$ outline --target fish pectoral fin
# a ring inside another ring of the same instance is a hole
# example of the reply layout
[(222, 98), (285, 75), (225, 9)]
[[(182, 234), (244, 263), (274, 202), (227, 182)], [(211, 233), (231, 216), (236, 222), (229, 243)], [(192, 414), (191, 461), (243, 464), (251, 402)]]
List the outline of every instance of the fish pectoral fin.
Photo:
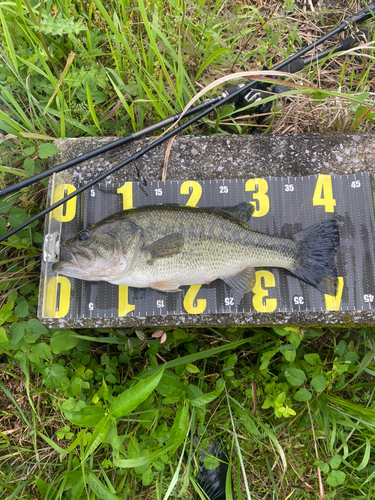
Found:
[(171, 280), (168, 280), (164, 281), (154, 282), (150, 284), (150, 288), (160, 291), (167, 292), (180, 292), (181, 290), (179, 287), (179, 283), (175, 281)]
[(142, 252), (146, 254), (147, 262), (148, 264), (152, 264), (156, 260), (162, 258), (170, 257), (175, 255), (181, 252), (183, 248), (184, 244), (184, 239), (181, 234), (176, 232), (168, 235), (162, 238), (143, 248)]
[(239, 273), (235, 275), (228, 277), (222, 278), (223, 281), (231, 287), (244, 294), (250, 292), (254, 288), (256, 280), (255, 269), (252, 267), (247, 267)]

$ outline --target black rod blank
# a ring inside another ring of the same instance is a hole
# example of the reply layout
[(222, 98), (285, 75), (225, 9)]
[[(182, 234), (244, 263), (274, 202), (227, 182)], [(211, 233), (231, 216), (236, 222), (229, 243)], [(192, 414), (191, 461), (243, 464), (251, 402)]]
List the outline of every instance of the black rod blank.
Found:
[[(78, 157), (72, 159), (40, 173), (32, 177), (23, 180), (0, 191), (0, 198), (13, 193), (19, 190), (54, 174), (70, 168), (90, 159), (133, 141), (137, 140), (148, 134), (152, 133), (160, 129), (175, 123), (182, 114), (181, 112), (170, 117), (124, 137), (88, 152)], [(205, 102), (187, 110), (184, 116), (188, 117), (202, 110), (212, 106), (216, 102), (221, 101), (222, 95)]]

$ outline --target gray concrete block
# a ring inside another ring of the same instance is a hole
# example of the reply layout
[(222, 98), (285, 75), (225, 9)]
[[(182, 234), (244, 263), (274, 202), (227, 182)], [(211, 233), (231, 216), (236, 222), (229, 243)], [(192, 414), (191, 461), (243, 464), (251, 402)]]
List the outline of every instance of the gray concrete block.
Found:
[[(277, 177), (298, 176), (317, 174), (333, 174), (342, 175), (360, 172), (375, 172), (375, 135), (371, 133), (359, 134), (336, 134), (329, 135), (315, 134), (263, 135), (236, 135), (199, 137), (193, 136), (177, 137), (173, 143), (168, 163), (167, 180), (198, 180), (259, 177), (273, 176)], [(132, 152), (141, 150), (143, 145), (149, 144), (150, 139), (136, 142), (100, 157), (95, 158), (72, 169), (73, 177), (81, 174), (84, 182), (124, 160)], [(114, 140), (116, 138), (79, 138), (77, 139), (59, 139), (54, 142), (61, 151), (51, 159), (51, 166), (61, 163)], [(166, 144), (153, 149), (137, 161), (137, 165), (145, 174), (148, 180), (161, 180), (166, 148)], [(134, 167), (130, 165), (108, 178), (106, 182), (119, 182), (137, 180)]]

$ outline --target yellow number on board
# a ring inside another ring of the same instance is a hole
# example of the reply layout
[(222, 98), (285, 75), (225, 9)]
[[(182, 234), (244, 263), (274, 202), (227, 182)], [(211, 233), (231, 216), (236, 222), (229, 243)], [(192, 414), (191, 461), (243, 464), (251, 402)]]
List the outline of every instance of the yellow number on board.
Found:
[(334, 208), (336, 205), (336, 201), (333, 197), (332, 184), (332, 180), (330, 175), (319, 175), (313, 197), (313, 206), (317, 206), (321, 205), (325, 207), (325, 212), (334, 212)]
[[(45, 311), (47, 316), (53, 318), (61, 318), (67, 315), (69, 311), (70, 303), (71, 288), (71, 284), (68, 278), (61, 276), (56, 277), (52, 277), (49, 281), (46, 288), (45, 297)], [(59, 288), (59, 298), (57, 302), (58, 290)]]
[(253, 203), (255, 206), (255, 210), (252, 217), (260, 217), (264, 216), (268, 213), (269, 209), (269, 198), (267, 194), (268, 190), (268, 184), (266, 180), (260, 178), (258, 179), (251, 179), (246, 182), (245, 187), (245, 191), (253, 192), (252, 198), (259, 203)]
[[(184, 298), (183, 305), (186, 311), (191, 314), (199, 314), (203, 313), (207, 306), (207, 302), (206, 299), (196, 299), (196, 297), (202, 285), (193, 285), (189, 287), (189, 288)], [(194, 306), (194, 301), (196, 300), (196, 306)]]
[[(52, 215), (57, 221), (62, 222), (66, 222), (70, 221), (75, 217), (76, 213), (76, 196), (64, 203), (52, 211)], [(63, 199), (65, 196), (70, 194), (76, 190), (74, 186), (70, 184), (61, 184), (56, 187), (53, 194), (52, 205), (57, 202)], [(65, 207), (65, 214), (63, 214), (63, 207)]]
[(338, 311), (340, 307), (343, 289), (344, 284), (344, 280), (343, 277), (338, 277), (338, 283), (336, 296), (333, 296), (325, 294), (325, 298), (326, 308), (327, 311)]
[(129, 304), (129, 301), (128, 286), (123, 285), (119, 285), (118, 290), (119, 290), (118, 307), (118, 316), (121, 317), (125, 316), (129, 313), (135, 310), (135, 305), (131, 304)]
[[(125, 316), (131, 312), (135, 310), (135, 305), (129, 304), (128, 291), (128, 286), (123, 285), (119, 285), (118, 290), (118, 316), (121, 317)], [(117, 189), (117, 193), (122, 195), (123, 205), (123, 210), (127, 210), (133, 208), (133, 186), (132, 182), (126, 182), (124, 185)]]
[(132, 182), (126, 182), (124, 185), (117, 189), (117, 193), (121, 194), (123, 198), (123, 210), (127, 210), (133, 208), (133, 186)]
[(254, 309), (258, 312), (271, 312), (276, 310), (277, 306), (277, 298), (266, 298), (269, 294), (269, 290), (262, 288), (262, 278), (264, 281), (264, 286), (268, 288), (275, 287), (275, 279), (273, 274), (269, 271), (256, 271), (256, 283), (253, 289), (253, 305)]
[(202, 194), (202, 187), (198, 182), (194, 181), (186, 181), (181, 185), (180, 189), (180, 193), (186, 195), (190, 194), (190, 189), (191, 191), (191, 195), (186, 204), (186, 206), (196, 206), (200, 199)]

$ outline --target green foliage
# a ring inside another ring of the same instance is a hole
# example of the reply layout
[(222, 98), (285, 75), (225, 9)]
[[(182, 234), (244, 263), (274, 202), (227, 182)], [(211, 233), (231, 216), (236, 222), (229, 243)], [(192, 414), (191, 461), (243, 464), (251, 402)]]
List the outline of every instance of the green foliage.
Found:
[(51, 338), (50, 344), (51, 350), (54, 354), (58, 354), (64, 352), (66, 352), (75, 347), (79, 342), (79, 336), (75, 332), (65, 329), (61, 329), (63, 330), (58, 330), (54, 332)]
[(315, 462), (315, 465), (321, 469), (323, 473), (327, 475), (327, 481), (328, 485), (334, 487), (334, 488), (343, 484), (345, 480), (346, 475), (343, 471), (337, 470), (340, 467), (342, 460), (341, 456), (336, 454), (330, 459), (329, 463), (325, 463), (320, 461)]
[(47, 143), (43, 143), (39, 145), (38, 150), (39, 154), (39, 158), (44, 159), (49, 158), (56, 154), (59, 150), (52, 144)]
[[(47, 496), (46, 484), (56, 492), (62, 480), (70, 497), (85, 487), (97, 495), (119, 497), (125, 477), (134, 497), (140, 493), (137, 484), (146, 490), (165, 477), (179, 489), (187, 487), (189, 475), (180, 474), (186, 469), (193, 478), (195, 473), (192, 464), (214, 436), (220, 436), (227, 448), (237, 434), (243, 438), (233, 442), (232, 466), (238, 475), (250, 470), (261, 478), (264, 455), (279, 459), (287, 467), (287, 460), (306, 462), (311, 467), (319, 467), (323, 475), (326, 493), (335, 491), (368, 476), (372, 444), (369, 434), (375, 425), (371, 410), (366, 410), (373, 402), (373, 390), (369, 393), (359, 376), (371, 367), (373, 356), (366, 354), (365, 345), (372, 347), (372, 330), (362, 331), (363, 341), (353, 342), (339, 332), (333, 337), (331, 351), (322, 350), (315, 340), (323, 332), (291, 328), (250, 331), (234, 328), (215, 330), (222, 341), (220, 346), (208, 347), (197, 330), (166, 329), (167, 339), (163, 344), (152, 338), (153, 330), (138, 330), (135, 338), (131, 331), (103, 332), (97, 335), (92, 331), (48, 330), (35, 318), (23, 320), (15, 315), (15, 302), (9, 302), (0, 309), (5, 334), (3, 351), (7, 358), (7, 371), (11, 377), (16, 377), (16, 368), (20, 367), (29, 388), (29, 395), (38, 393), (49, 400), (59, 422), (52, 434), (41, 432), (40, 436), (64, 462), (69, 455), (72, 466), (52, 479), (43, 472), (38, 476), (38, 490)], [(319, 455), (314, 457), (310, 426), (315, 427)], [(203, 459), (207, 469), (216, 469), (218, 460), (209, 455)], [(117, 479), (107, 482), (107, 471), (114, 468), (118, 471)], [(34, 405), (31, 397), (28, 417), (20, 412), (20, 419), (32, 419)], [(343, 394), (357, 394), (358, 403), (349, 403)], [(157, 354), (170, 360), (159, 368)], [(283, 355), (293, 349), (297, 352), (292, 361)], [(324, 375), (324, 386), (315, 387), (317, 377)], [(350, 451), (348, 439), (355, 440), (358, 445)], [(142, 354), (138, 349), (145, 341), (148, 347)], [(180, 358), (174, 359), (173, 353), (177, 345)], [(185, 461), (182, 449), (190, 450)], [(237, 496), (247, 494), (237, 487)], [(290, 427), (278, 422), (294, 422)], [(260, 453), (254, 457), (254, 446)], [(98, 464), (102, 474), (95, 473)], [(37, 392), (30, 384), (38, 384)], [(306, 449), (296, 456), (296, 450)], [(255, 412), (257, 402), (262, 404)]]
[(83, 31), (87, 29), (84, 24), (83, 19), (78, 19), (78, 21), (75, 21), (73, 16), (70, 18), (64, 18), (60, 11), (57, 16), (53, 17), (44, 13), (42, 18), (38, 24), (34, 26), (34, 30), (38, 31), (42, 33), (51, 35), (56, 36), (71, 35), (75, 34), (76, 35), (81, 31)]

